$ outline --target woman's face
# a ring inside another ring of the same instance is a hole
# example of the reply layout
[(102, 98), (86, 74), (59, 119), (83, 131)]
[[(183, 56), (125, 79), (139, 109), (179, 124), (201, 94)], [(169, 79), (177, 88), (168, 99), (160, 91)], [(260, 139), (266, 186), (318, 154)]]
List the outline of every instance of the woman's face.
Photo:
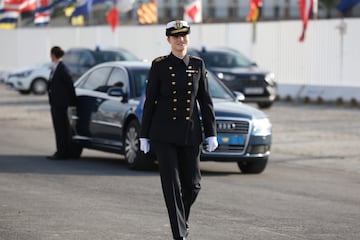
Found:
[(176, 36), (169, 36), (168, 39), (169, 44), (170, 42), (171, 48), (172, 50), (177, 52), (182, 51), (187, 49), (189, 42), (189, 34), (188, 34), (181, 36), (182, 35)]
[(56, 61), (56, 57), (51, 53), (50, 54), (50, 58), (52, 62), (55, 62)]

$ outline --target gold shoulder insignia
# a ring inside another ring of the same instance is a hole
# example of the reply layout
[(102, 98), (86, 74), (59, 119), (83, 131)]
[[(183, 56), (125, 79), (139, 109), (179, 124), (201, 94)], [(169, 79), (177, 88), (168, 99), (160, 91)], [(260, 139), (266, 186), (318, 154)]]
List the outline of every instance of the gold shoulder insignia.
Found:
[(156, 58), (155, 57), (154, 62), (159, 62), (167, 58), (169, 56), (161, 56)]

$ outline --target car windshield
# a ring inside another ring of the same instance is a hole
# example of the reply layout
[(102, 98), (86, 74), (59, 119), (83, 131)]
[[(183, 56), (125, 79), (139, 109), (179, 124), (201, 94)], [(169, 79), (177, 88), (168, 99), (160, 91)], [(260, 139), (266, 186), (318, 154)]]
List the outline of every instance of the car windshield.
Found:
[(124, 60), (129, 61), (139, 61), (140, 59), (138, 57), (126, 50), (120, 50), (122, 55), (123, 55)]
[(231, 92), (221, 83), (220, 83), (212, 73), (208, 72), (208, 74), (207, 74), (210, 91), (212, 98), (220, 99), (233, 100), (234, 98)]
[(98, 51), (93, 53), (97, 63), (107, 62), (112, 61), (118, 61), (122, 60), (120, 55), (118, 53), (109, 51)]
[(94, 53), (94, 56), (96, 60), (96, 62), (100, 63), (104, 62), (115, 61), (139, 61), (139, 59), (131, 53), (124, 50), (118, 51), (108, 50), (104, 50), (102, 51), (98, 51)]
[(243, 68), (252, 66), (253, 64), (249, 59), (239, 53), (235, 52), (220, 52), (213, 51), (209, 52), (206, 52), (202, 53), (202, 57), (204, 60), (207, 67), (213, 67), (230, 68), (239, 67)]

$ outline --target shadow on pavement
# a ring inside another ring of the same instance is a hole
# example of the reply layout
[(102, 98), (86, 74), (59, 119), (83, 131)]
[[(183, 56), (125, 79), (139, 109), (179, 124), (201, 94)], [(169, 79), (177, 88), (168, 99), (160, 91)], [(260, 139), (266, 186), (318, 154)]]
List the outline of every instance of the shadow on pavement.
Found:
[(46, 156), (37, 156), (15, 155), (0, 155), (0, 173), (21, 173), (38, 174), (73, 175), (110, 175), (133, 176), (159, 175), (157, 171), (137, 171), (128, 169), (125, 161), (117, 158), (89, 157), (83, 157), (79, 159), (73, 159), (55, 160), (47, 159)]
[[(46, 158), (46, 156), (9, 155), (0, 155), (0, 173), (18, 173), (41, 174), (70, 175), (111, 175), (134, 176), (144, 176), (148, 175), (151, 176), (159, 174), (157, 169), (153, 170), (145, 171), (132, 170), (128, 169), (126, 162), (120, 158), (102, 157), (82, 157), (78, 159), (52, 160)], [(207, 167), (201, 167), (202, 175), (207, 177), (216, 176), (223, 176), (236, 174), (241, 176), (241, 173), (235, 167), (233, 171), (222, 169), (217, 169), (213, 167), (210, 169)]]

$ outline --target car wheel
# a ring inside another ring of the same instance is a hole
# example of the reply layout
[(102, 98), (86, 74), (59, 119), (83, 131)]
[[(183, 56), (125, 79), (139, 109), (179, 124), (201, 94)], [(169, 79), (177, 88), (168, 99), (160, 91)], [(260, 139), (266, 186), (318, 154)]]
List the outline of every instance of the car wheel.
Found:
[(242, 173), (247, 174), (258, 174), (262, 172), (263, 172), (266, 167), (268, 160), (267, 158), (263, 159), (259, 159), (247, 161), (240, 161), (238, 162), (238, 166)]
[(259, 108), (264, 109), (270, 108), (272, 106), (273, 102), (258, 102), (257, 104)]
[(134, 120), (132, 120), (127, 126), (125, 133), (124, 144), (124, 151), (125, 159), (130, 169), (139, 170), (146, 170), (153, 169), (155, 163), (148, 158), (147, 158), (145, 154), (144, 153), (140, 151), (140, 144), (139, 140), (140, 132), (140, 126), (138, 122)]
[(31, 90), (34, 94), (39, 95), (45, 94), (47, 89), (47, 84), (46, 80), (41, 78), (38, 78), (33, 81), (31, 86)]

